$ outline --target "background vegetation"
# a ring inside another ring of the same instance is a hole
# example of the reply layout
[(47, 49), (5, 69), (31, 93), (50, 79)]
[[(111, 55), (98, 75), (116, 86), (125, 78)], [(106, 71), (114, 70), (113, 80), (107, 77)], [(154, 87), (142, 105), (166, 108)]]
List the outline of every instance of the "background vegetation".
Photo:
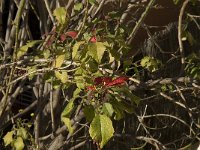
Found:
[(116, 150), (127, 149), (194, 149), (198, 146), (200, 126), (200, 104), (199, 100), (200, 82), (200, 0), (194, 0), (88, 0), (1, 0), (0, 19), (0, 141), (0, 149), (14, 149), (18, 150), (29, 149), (59, 150), (66, 149), (72, 150), (79, 149), (111, 149)]

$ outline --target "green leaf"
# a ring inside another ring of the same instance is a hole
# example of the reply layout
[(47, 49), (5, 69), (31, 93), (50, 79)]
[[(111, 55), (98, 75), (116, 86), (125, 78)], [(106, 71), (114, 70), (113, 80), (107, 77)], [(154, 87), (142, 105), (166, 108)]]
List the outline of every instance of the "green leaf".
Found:
[(88, 55), (89, 55), (98, 62), (99, 62), (98, 56), (97, 53), (97, 48), (96, 43), (89, 43), (88, 46)]
[(119, 120), (123, 118), (124, 116), (124, 111), (120, 104), (117, 100), (112, 99), (111, 102), (112, 105), (115, 113), (114, 118), (115, 120)]
[(100, 144), (100, 148), (104, 148), (103, 147), (112, 137), (114, 132), (114, 128), (113, 127), (112, 122), (109, 117), (108, 117), (105, 115), (96, 115), (90, 125), (89, 132), (89, 133), (91, 137), (94, 141), (99, 143)]
[(74, 10), (80, 11), (83, 7), (83, 4), (81, 3), (76, 3), (74, 6)]
[(61, 119), (64, 123), (68, 129), (69, 133), (72, 134), (73, 132), (73, 126), (72, 128), (70, 117), (72, 109), (73, 111), (74, 105), (74, 99), (75, 101), (74, 97), (73, 100), (72, 98), (64, 109), (61, 115)]
[(72, 49), (72, 59), (74, 59), (77, 54), (78, 50), (80, 46), (81, 45), (85, 43), (84, 41), (80, 41), (76, 43), (75, 43)]
[(65, 59), (65, 54), (60, 54), (62, 55), (58, 55), (55, 60), (53, 64), (54, 67), (57, 68), (61, 67)]
[(115, 59), (112, 55), (113, 54), (109, 53), (109, 63), (113, 62)]
[(17, 131), (17, 136), (21, 137), (25, 140), (28, 139), (28, 133), (26, 129), (22, 127), (20, 127)]
[(55, 75), (62, 83), (66, 83), (68, 80), (68, 75), (66, 71), (55, 71)]
[(77, 88), (76, 89), (73, 93), (73, 97), (74, 99), (78, 97), (79, 97), (79, 93), (81, 92), (81, 89)]
[(121, 110), (122, 109), (128, 113), (131, 114), (134, 112), (134, 106), (127, 103), (123, 101), (118, 103), (120, 103)]
[(99, 42), (94, 43), (96, 44), (97, 50), (97, 55), (99, 62), (100, 63), (104, 53), (106, 49), (105, 45), (103, 44), (105, 43)]
[(140, 63), (142, 67), (146, 67), (147, 63), (149, 62), (151, 58), (148, 56), (144, 56), (146, 57), (142, 58), (141, 63)]
[(88, 46), (88, 54), (99, 63), (100, 63), (104, 53), (106, 49), (106, 45), (105, 47), (104, 43), (100, 42), (95, 42), (97, 43), (89, 43)]
[(102, 109), (103, 113), (109, 117), (113, 117), (112, 116), (114, 112), (113, 106), (109, 103), (104, 103)]
[(84, 77), (86, 73), (86, 69), (85, 71), (84, 69), (80, 67), (81, 68), (78, 68), (75, 72), (75, 77), (74, 77), (76, 84), (79, 89), (85, 89), (85, 81)]
[(61, 24), (65, 24), (67, 21), (68, 15), (66, 9), (63, 7), (59, 7), (61, 8), (56, 8), (53, 13), (53, 14), (56, 18), (59, 23)]
[[(32, 80), (36, 73), (37, 67), (35, 66), (30, 66), (29, 68), (28, 66), (28, 70), (27, 68), (29, 75), (30, 76), (28, 76), (30, 81), (31, 80)], [(34, 73), (33, 74), (33, 72), (34, 72)]]
[(98, 7), (98, 4), (96, 0), (89, 0), (89, 3), (92, 5), (97, 5)]
[(94, 73), (98, 71), (98, 64), (94, 59), (90, 59), (88, 62), (88, 66), (89, 72), (90, 70), (93, 74)]
[(72, 98), (64, 109), (61, 115), (63, 117), (70, 117), (71, 113), (72, 109), (73, 111), (74, 105), (74, 99), (75, 101), (74, 97), (73, 100)]
[(91, 105), (87, 105), (89, 106), (85, 106), (83, 110), (85, 116), (87, 121), (90, 122), (92, 121), (95, 115), (95, 110), (93, 106)]
[(69, 133), (72, 134), (74, 130), (72, 126), (71, 121), (69, 118), (63, 117), (61, 118), (64, 123), (68, 129)]
[(47, 49), (43, 51), (44, 58), (47, 59), (51, 56), (51, 54), (50, 50)]
[(13, 146), (15, 149), (16, 150), (23, 150), (25, 146), (23, 141), (22, 137), (17, 137), (17, 138), (14, 142)]
[(5, 146), (6, 146), (12, 143), (13, 141), (13, 137), (14, 131), (11, 131), (7, 133), (3, 138)]
[(28, 48), (33, 47), (33, 46), (42, 42), (42, 40), (34, 40), (36, 41), (31, 41), (27, 42), (27, 44), (21, 47), (17, 50), (17, 59), (18, 59), (25, 54), (28, 50)]

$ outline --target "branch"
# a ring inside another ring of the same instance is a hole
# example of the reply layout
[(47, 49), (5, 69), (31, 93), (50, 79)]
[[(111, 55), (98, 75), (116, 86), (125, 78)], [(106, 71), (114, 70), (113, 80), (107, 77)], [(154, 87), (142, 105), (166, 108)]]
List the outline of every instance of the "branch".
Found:
[(182, 38), (182, 24), (183, 16), (185, 9), (188, 4), (190, 0), (185, 0), (181, 8), (179, 16), (178, 25), (178, 40), (180, 52), (181, 58), (181, 65), (182, 63), (180, 75), (182, 75), (184, 71), (185, 65), (185, 58), (183, 45)]
[(137, 32), (141, 26), (149, 11), (153, 6), (153, 5), (155, 1), (156, 0), (151, 0), (147, 6), (145, 10), (141, 16), (138, 22), (136, 22), (136, 24), (128, 38), (127, 44), (130, 45), (135, 36)]

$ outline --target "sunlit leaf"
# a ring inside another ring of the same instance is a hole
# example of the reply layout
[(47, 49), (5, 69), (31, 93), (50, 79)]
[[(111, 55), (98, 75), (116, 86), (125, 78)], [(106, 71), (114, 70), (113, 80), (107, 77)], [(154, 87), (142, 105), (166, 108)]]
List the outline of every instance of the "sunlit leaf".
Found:
[(112, 122), (109, 117), (108, 117), (105, 115), (96, 115), (90, 125), (89, 132), (89, 133), (91, 137), (94, 141), (99, 143), (100, 144), (100, 148), (104, 148), (103, 147), (112, 137), (114, 132), (114, 128), (113, 127)]
[(72, 59), (74, 59), (77, 54), (78, 50), (80, 46), (80, 45), (84, 44), (84, 41), (78, 41), (80, 42), (76, 42), (73, 47), (72, 50)]
[(105, 45), (103, 44), (105, 43), (99, 42), (96, 43), (97, 50), (97, 54), (99, 62), (101, 62), (101, 60), (106, 49)]
[(55, 75), (62, 83), (66, 83), (68, 80), (68, 75), (66, 71), (55, 71)]
[(115, 59), (112, 55), (113, 54), (109, 53), (109, 63), (113, 62)]
[(99, 63), (100, 63), (104, 53), (106, 49), (105, 45), (101, 42), (97, 42), (95, 43), (89, 43), (88, 47), (88, 51), (89, 55)]
[(28, 48), (30, 48), (37, 44), (41, 43), (43, 41), (41, 40), (36, 40), (34, 41), (30, 41), (25, 45), (21, 47), (17, 50), (17, 59), (18, 59), (25, 54), (28, 50)]
[(25, 146), (23, 141), (22, 137), (16, 137), (18, 138), (14, 141), (13, 146), (15, 149), (16, 150), (23, 150)]
[(114, 112), (114, 110), (111, 104), (109, 103), (104, 103), (102, 109), (103, 113), (109, 117), (113, 117), (112, 116)]
[(53, 65), (56, 69), (57, 68), (61, 67), (65, 59), (65, 54), (61, 54), (63, 55), (58, 55), (53, 63)]
[(150, 57), (146, 56), (143, 58), (142, 57), (141, 63), (140, 63), (142, 67), (145, 67), (148, 62), (150, 61)]
[(28, 75), (30, 81), (31, 80), (32, 80), (36, 73), (37, 67), (35, 66), (30, 66), (32, 67), (28, 67), (27, 72), (28, 70), (29, 76)]
[(76, 3), (74, 6), (74, 10), (80, 11), (83, 7), (83, 4), (81, 3)]
[(13, 137), (14, 131), (11, 131), (7, 133), (3, 138), (5, 146), (6, 146), (12, 143), (13, 141)]
[(74, 130), (72, 126), (71, 121), (70, 119), (66, 117), (63, 117), (61, 118), (68, 130), (70, 134), (72, 134)]
[(28, 133), (26, 129), (22, 127), (20, 127), (17, 131), (17, 136), (19, 136), (23, 138), (24, 140), (28, 139)]
[(89, 43), (88, 46), (88, 54), (94, 59), (98, 62), (99, 62), (97, 51), (97, 47), (96, 43)]
[(74, 107), (74, 99), (71, 99), (67, 105), (64, 109), (61, 115), (61, 119), (64, 123), (68, 129), (69, 131), (69, 133), (73, 133), (73, 128), (71, 124), (70, 116), (72, 111)]
[(89, 3), (92, 5), (98, 5), (97, 1), (95, 0), (89, 0)]
[(63, 117), (70, 117), (71, 111), (73, 110), (74, 106), (74, 99), (71, 99), (67, 105), (64, 109), (61, 115)]
[(61, 8), (56, 8), (53, 13), (53, 14), (56, 18), (59, 23), (61, 24), (65, 24), (65, 23), (67, 20), (66, 21), (67, 17), (67, 12), (65, 8), (63, 7), (59, 7)]
[(44, 58), (47, 59), (49, 58), (51, 54), (49, 50), (48, 51), (47, 49), (43, 51)]
[(80, 92), (81, 92), (81, 89), (77, 88), (76, 89), (73, 93), (73, 98), (77, 98), (78, 97)]

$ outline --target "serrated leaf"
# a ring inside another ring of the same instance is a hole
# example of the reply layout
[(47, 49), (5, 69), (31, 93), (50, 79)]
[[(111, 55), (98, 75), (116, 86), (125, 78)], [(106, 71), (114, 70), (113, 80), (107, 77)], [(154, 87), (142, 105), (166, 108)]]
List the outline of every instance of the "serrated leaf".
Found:
[(114, 132), (114, 128), (113, 127), (112, 122), (109, 117), (108, 117), (105, 115), (96, 115), (90, 125), (89, 132), (89, 133), (91, 137), (94, 141), (99, 143), (100, 144), (100, 148), (104, 148), (103, 147), (112, 137)]
[(112, 116), (114, 112), (113, 106), (109, 103), (104, 103), (102, 109), (103, 113), (109, 117), (113, 117)]
[(13, 141), (13, 137), (14, 131), (11, 131), (7, 133), (3, 138), (5, 146), (6, 146), (12, 143)]
[(83, 110), (84, 114), (86, 118), (87, 122), (91, 122), (93, 119), (95, 115), (95, 110), (93, 106), (91, 105), (87, 105), (89, 106), (85, 106)]
[(74, 10), (80, 11), (83, 7), (83, 4), (81, 3), (76, 3), (74, 6)]
[(27, 42), (27, 44), (21, 47), (17, 50), (17, 59), (18, 59), (25, 54), (28, 50), (28, 48), (30, 48), (37, 44), (41, 43), (43, 41), (41, 40), (34, 40), (36, 41), (31, 41)]
[(65, 59), (65, 54), (61, 54), (63, 55), (58, 55), (53, 63), (53, 65), (56, 69), (57, 68), (61, 67)]
[(24, 144), (22, 137), (16, 137), (18, 138), (14, 141), (13, 146), (15, 149), (16, 150), (23, 150), (25, 145)]
[(69, 118), (63, 117), (61, 118), (64, 123), (66, 126), (70, 134), (72, 134), (74, 130), (72, 126), (71, 121)]
[(53, 13), (53, 14), (56, 18), (56, 19), (60, 24), (64, 24), (68, 21), (66, 20), (67, 18), (67, 12), (65, 8), (63, 7), (59, 7), (61, 8), (56, 8)]
[(62, 83), (66, 83), (68, 80), (68, 75), (66, 71), (55, 71), (55, 75)]
[(17, 136), (21, 137), (25, 140), (28, 139), (28, 133), (26, 129), (22, 127), (20, 127), (17, 131)]
[(76, 42), (73, 47), (72, 50), (72, 59), (74, 59), (77, 54), (78, 50), (80, 46), (80, 45), (84, 44), (84, 41), (78, 41), (80, 42)]

